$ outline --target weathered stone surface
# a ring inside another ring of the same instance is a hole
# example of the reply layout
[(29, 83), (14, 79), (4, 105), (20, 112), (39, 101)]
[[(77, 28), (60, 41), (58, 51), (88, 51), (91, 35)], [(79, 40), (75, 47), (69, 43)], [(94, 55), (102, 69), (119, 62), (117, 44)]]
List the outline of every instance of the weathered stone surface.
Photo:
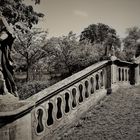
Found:
[(28, 114), (23, 117), (20, 117), (22, 118), (15, 120), (17, 121), (11, 122), (12, 123), (6, 125), (0, 129), (0, 140), (31, 140), (32, 138), (31, 133), (32, 135), (31, 122), (31, 114)]
[(19, 99), (15, 97), (11, 94), (8, 94), (4, 95), (0, 95), (0, 112), (2, 112), (11, 111), (16, 109), (22, 106), (22, 104), (18, 104)]
[(100, 139), (107, 140), (139, 140), (140, 136), (140, 86), (136, 87), (125, 88), (120, 86), (121, 87), (117, 91), (112, 94), (108, 96), (101, 102), (93, 108), (91, 108), (76, 122), (71, 127), (67, 128), (63, 134), (62, 135), (61, 130), (59, 134), (60, 134), (57, 138), (57, 139), (62, 140), (78, 140), (76, 139), (85, 140), (102, 140)]
[(73, 124), (73, 123), (77, 123), (78, 119), (80, 118), (82, 114), (86, 112), (90, 107), (91, 107), (95, 108), (93, 107), (106, 96), (106, 93), (107, 91), (103, 89), (104, 90), (99, 91), (93, 95), (80, 105), (77, 107), (66, 116), (62, 116), (64, 117), (54, 126), (50, 128), (52, 129), (48, 130), (46, 137), (45, 134), (42, 139), (43, 140), (49, 139), (50, 140), (56, 140), (58, 136), (58, 135), (61, 131), (62, 135), (63, 133), (66, 129), (67, 128)]
[(45, 89), (41, 91), (37, 94), (34, 94), (36, 95), (30, 97), (26, 100), (31, 101), (32, 101), (36, 102), (47, 96), (52, 94), (54, 92), (70, 84), (74, 81), (77, 81), (75, 80), (82, 78), (80, 77), (84, 76), (89, 73), (93, 70), (97, 69), (102, 66), (108, 63), (108, 61), (104, 61), (97, 63), (89, 67), (88, 67), (85, 69), (65, 79)]
[[(119, 60), (109, 61), (103, 61), (89, 67), (59, 82), (54, 85), (23, 101), (19, 101), (11, 95), (6, 95), (0, 98), (1, 103), (0, 108), (1, 106), (0, 115), (0, 137), (2, 137), (2, 140), (9, 140), (13, 139), (16, 140), (21, 139), (32, 140), (30, 139), (37, 140), (56, 139), (60, 130), (62, 133), (66, 128), (74, 122), (77, 121), (80, 116), (91, 107), (98, 103), (102, 99), (106, 96), (107, 90), (111, 92), (118, 89), (122, 85), (128, 87), (133, 79), (135, 85), (135, 77), (131, 78), (131, 72), (136, 72), (135, 69), (138, 66), (135, 64)], [(66, 113), (66, 103), (70, 110)], [(66, 92), (69, 98), (66, 102)], [(81, 127), (81, 121), (77, 126), (77, 127)], [(83, 101), (80, 101), (82, 95)], [(100, 122), (104, 124), (106, 122)], [(133, 68), (133, 70), (130, 69)], [(25, 128), (28, 127), (28, 129)]]

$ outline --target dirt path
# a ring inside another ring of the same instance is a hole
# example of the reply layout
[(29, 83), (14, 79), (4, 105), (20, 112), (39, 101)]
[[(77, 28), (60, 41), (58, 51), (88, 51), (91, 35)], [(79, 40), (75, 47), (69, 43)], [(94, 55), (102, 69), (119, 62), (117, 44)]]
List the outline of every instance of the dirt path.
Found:
[(95, 107), (90, 109), (85, 115), (80, 118), (80, 120), (62, 135), (60, 135), (59, 140), (140, 140), (140, 85), (139, 87), (135, 87), (127, 89), (119, 89), (117, 92), (113, 93), (106, 98), (99, 104)]

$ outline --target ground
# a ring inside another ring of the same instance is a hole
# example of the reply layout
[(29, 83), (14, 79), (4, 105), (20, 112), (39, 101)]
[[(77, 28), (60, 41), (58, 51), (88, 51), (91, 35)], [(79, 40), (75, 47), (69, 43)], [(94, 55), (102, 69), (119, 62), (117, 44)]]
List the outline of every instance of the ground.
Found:
[(82, 116), (79, 121), (65, 131), (66, 132), (62, 134), (57, 138), (60, 140), (140, 140), (140, 86), (136, 87), (133, 87), (125, 89), (126, 88), (121, 88), (117, 91), (116, 92), (109, 95), (97, 105), (93, 107)]

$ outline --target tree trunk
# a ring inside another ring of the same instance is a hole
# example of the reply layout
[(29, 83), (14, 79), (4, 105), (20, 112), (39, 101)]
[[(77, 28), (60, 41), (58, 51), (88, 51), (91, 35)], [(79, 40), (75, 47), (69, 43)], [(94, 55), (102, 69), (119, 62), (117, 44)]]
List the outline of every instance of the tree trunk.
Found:
[(30, 81), (29, 80), (29, 63), (28, 52), (27, 53), (27, 59), (26, 57), (27, 61), (27, 65), (26, 78), (26, 82)]
[(29, 69), (27, 65), (26, 77), (26, 82), (28, 82), (29, 78)]

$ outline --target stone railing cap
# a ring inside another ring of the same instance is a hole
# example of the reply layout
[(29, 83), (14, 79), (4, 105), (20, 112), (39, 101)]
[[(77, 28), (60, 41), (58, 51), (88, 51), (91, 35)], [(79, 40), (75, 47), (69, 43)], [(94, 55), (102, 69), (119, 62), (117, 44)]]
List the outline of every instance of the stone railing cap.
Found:
[(75, 74), (74, 74), (71, 76), (51, 86), (43, 90), (32, 96), (27, 99), (27, 101), (32, 101), (36, 102), (47, 96), (60, 89), (73, 82), (85, 75), (98, 68), (108, 63), (109, 62), (107, 59), (106, 61), (102, 61), (92, 65), (93, 66), (90, 66), (79, 72)]
[(6, 94), (8, 95), (1, 95), (0, 98), (0, 117), (3, 117), (16, 115), (22, 112), (23, 112), (28, 109), (34, 106), (35, 105), (33, 101), (20, 101), (15, 97), (10, 94)]

